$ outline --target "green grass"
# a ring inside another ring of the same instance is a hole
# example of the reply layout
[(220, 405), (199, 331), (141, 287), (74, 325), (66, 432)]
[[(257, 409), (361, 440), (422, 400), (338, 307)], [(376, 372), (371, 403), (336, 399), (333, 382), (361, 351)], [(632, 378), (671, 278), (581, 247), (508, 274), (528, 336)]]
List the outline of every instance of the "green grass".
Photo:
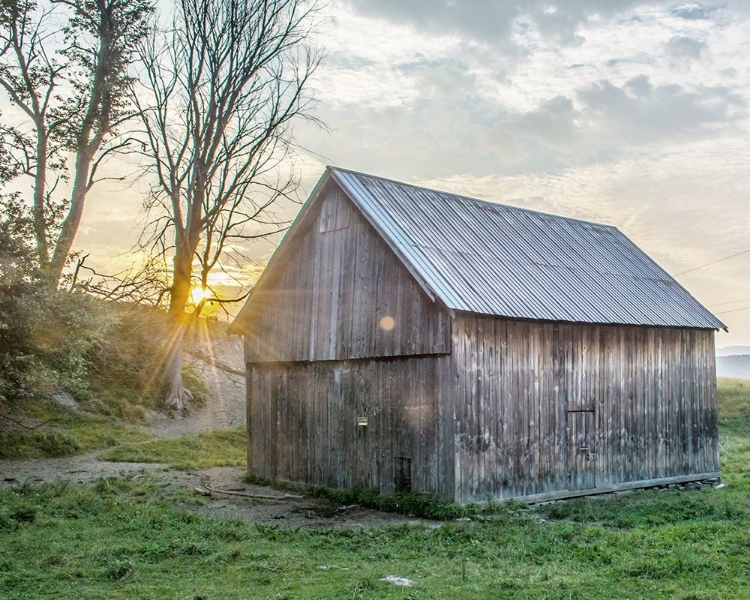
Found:
[(39, 423), (53, 420), (47, 425), (31, 430), (17, 426), (7, 429), (0, 430), (0, 459), (16, 459), (70, 456), (96, 449), (111, 447), (122, 443), (144, 441), (151, 435), (141, 429), (108, 417), (77, 413), (52, 402), (37, 401), (28, 403), (24, 411), (26, 416)]
[(750, 381), (733, 379), (719, 379), (719, 428), (720, 432), (722, 479), (727, 484), (734, 490), (741, 490), (750, 497)]
[(217, 466), (244, 466), (246, 462), (247, 442), (246, 431), (243, 427), (225, 430), (219, 430), (187, 435), (175, 438), (123, 444), (99, 456), (100, 460), (121, 462), (165, 463), (176, 469), (185, 470), (202, 469)]
[[(89, 386), (75, 395), (83, 412), (77, 412), (47, 399), (29, 399), (11, 404), (0, 402), (0, 414), (10, 413), (12, 420), (0, 418), (0, 459), (53, 458), (73, 455), (97, 449), (107, 448), (129, 443), (146, 441), (152, 437), (145, 428), (147, 409), (160, 409), (160, 397), (152, 392), (141, 396), (132, 389), (132, 384), (125, 385), (121, 378), (109, 378), (106, 383), (99, 377), (91, 377)], [(194, 370), (187, 368), (183, 372), (185, 385), (195, 393), (190, 407), (204, 406), (209, 392), (204, 381)], [(21, 422), (29, 426), (45, 424), (31, 430), (16, 423)], [(154, 462), (144, 460), (138, 462)]]
[[(731, 440), (722, 453), (725, 488), (684, 491), (654, 490), (569, 501), (520, 510), (517, 506), (467, 521), (447, 521), (439, 527), (404, 526), (381, 529), (329, 530), (290, 530), (198, 517), (176, 508), (156, 481), (116, 479), (85, 485), (52, 485), (0, 490), (0, 598), (168, 598), (407, 599), (585, 598), (608, 599), (676, 598), (684, 600), (750, 598), (750, 476), (745, 465), (750, 464), (750, 390), (740, 383), (721, 381), (721, 435)], [(413, 588), (400, 588), (379, 579), (386, 574), (414, 579)]]
[[(375, 530), (283, 530), (273, 527), (253, 526), (234, 521), (206, 519), (188, 514), (157, 498), (157, 485), (120, 479), (87, 485), (52, 485), (0, 491), (0, 596), (7, 598), (311, 598), (461, 599), (486, 598), (740, 598), (750, 596), (750, 543), (747, 513), (697, 515), (685, 521), (627, 528), (562, 521), (538, 523), (533, 511), (523, 514), (506, 513), (486, 522), (448, 522), (437, 528), (405, 526)], [(408, 590), (380, 581), (385, 574), (413, 579), (417, 584)], [(722, 494), (722, 490), (682, 494), (708, 498)]]

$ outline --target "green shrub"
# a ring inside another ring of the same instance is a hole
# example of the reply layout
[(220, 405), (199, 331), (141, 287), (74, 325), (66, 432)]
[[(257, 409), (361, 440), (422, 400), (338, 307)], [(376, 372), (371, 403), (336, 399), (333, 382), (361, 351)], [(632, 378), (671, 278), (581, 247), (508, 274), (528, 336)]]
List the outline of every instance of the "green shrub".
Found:
[(151, 308), (110, 302), (100, 302), (98, 307), (99, 319), (103, 329), (86, 356), (89, 370), (88, 389), (77, 394), (81, 401), (92, 403), (91, 407), (98, 412), (131, 420), (137, 420), (143, 416), (142, 409), (134, 413), (131, 409), (134, 405), (159, 409), (163, 391), (158, 375), (158, 369), (162, 354), (162, 341), (166, 336), (166, 317), (163, 311)]
[(102, 337), (104, 329), (94, 299), (82, 293), (62, 291), (49, 284), (39, 266), (38, 259), (33, 243), (33, 233), (26, 209), (16, 201), (5, 199), (3, 206), (7, 216), (0, 223), (0, 397), (12, 402), (46, 396), (60, 388), (74, 390), (85, 386), (90, 352), (93, 344)]

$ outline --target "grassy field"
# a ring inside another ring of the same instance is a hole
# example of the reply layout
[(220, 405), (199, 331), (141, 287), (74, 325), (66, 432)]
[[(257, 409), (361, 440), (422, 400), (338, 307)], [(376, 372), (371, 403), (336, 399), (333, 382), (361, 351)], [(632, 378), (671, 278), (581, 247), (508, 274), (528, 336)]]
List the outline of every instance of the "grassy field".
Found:
[[(16, 459), (71, 456), (91, 450), (115, 446), (119, 444), (146, 440), (151, 436), (144, 430), (132, 424), (110, 416), (79, 413), (52, 402), (28, 402), (23, 413), (24, 421), (38, 424), (49, 423), (34, 429), (25, 429), (19, 426), (0, 429), (0, 459)], [(5, 422), (0, 425), (7, 426), (9, 422)]]
[(99, 456), (99, 460), (150, 463), (165, 463), (176, 469), (183, 470), (201, 469), (216, 466), (245, 466), (247, 454), (247, 435), (244, 427), (226, 430), (219, 430), (187, 435), (177, 438), (123, 444)]
[[(0, 598), (166, 598), (204, 599), (261, 598), (473, 599), (674, 598), (688, 600), (750, 597), (750, 386), (747, 382), (721, 381), (721, 429), (725, 488), (688, 491), (644, 491), (621, 495), (574, 500), (527, 509), (510, 506), (473, 520), (445, 522), (439, 527), (406, 526), (376, 530), (286, 530), (197, 517), (175, 508), (149, 479), (101, 481), (90, 485), (52, 485), (0, 491)], [(413, 579), (413, 587), (403, 588), (381, 580), (385, 574)]]

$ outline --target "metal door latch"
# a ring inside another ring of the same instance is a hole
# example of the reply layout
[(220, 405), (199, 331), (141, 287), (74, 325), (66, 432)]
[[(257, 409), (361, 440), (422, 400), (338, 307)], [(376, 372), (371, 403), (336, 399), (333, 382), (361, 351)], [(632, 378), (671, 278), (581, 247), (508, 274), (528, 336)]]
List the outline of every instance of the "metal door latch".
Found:
[(599, 455), (595, 452), (587, 452), (586, 456), (586, 460), (589, 461), (593, 461), (597, 460), (598, 456)]

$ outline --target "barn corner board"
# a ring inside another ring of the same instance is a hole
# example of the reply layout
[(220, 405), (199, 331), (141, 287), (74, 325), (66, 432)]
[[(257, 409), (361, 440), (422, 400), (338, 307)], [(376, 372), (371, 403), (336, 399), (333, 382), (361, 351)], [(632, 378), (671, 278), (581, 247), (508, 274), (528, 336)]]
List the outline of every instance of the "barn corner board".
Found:
[(385, 493), (412, 490), (459, 502), (514, 498), (554, 498), (719, 477), (714, 331), (725, 326), (621, 232), (612, 227), (462, 197), (329, 166), (277, 250), (230, 330), (244, 336), (247, 368), (248, 470), (264, 478), (338, 487), (374, 487)]

